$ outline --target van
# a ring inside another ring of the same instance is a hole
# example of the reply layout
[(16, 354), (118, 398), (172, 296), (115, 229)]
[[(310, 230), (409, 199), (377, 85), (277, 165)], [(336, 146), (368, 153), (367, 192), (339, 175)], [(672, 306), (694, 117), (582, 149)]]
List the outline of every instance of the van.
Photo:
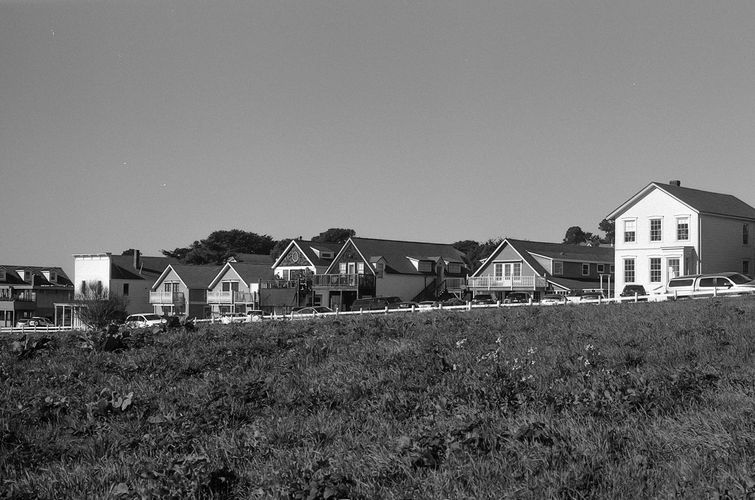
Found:
[(721, 273), (716, 273), (697, 275), (682, 276), (671, 279), (665, 288), (666, 294), (676, 297), (692, 297), (690, 296), (703, 297), (717, 295), (728, 295), (751, 294), (755, 293), (755, 281), (748, 276), (734, 272), (725, 272)]
[(356, 299), (351, 306), (351, 311), (368, 310), (381, 310), (386, 308), (391, 309), (398, 308), (402, 300), (400, 297), (394, 296), (387, 296), (385, 297), (373, 297)]

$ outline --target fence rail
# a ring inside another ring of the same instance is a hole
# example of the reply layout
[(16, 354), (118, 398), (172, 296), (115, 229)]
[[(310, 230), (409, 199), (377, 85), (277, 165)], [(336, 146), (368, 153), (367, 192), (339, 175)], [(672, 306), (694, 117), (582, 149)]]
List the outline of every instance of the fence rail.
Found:
[(48, 333), (69, 332), (74, 330), (69, 326), (57, 326), (53, 327), (37, 326), (27, 326), (23, 327), (0, 327), (0, 334), (15, 334), (38, 333)]

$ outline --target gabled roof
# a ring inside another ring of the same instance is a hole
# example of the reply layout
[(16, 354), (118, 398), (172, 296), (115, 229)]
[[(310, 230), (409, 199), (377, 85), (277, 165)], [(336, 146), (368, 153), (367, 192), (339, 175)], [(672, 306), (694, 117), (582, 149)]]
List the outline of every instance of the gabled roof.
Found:
[(596, 247), (559, 243), (541, 242), (506, 238), (499, 245), (475, 272), (473, 276), (477, 276), (491, 264), (495, 261), (494, 256), (498, 255), (505, 245), (510, 245), (534, 271), (541, 276), (545, 276), (548, 271), (536, 260), (535, 256), (541, 256), (553, 260), (566, 261), (591, 262), (613, 264), (615, 251), (613, 247)]
[(344, 245), (334, 261), (335, 262), (351, 241), (367, 263), (373, 262), (373, 257), (382, 257), (386, 263), (385, 272), (399, 274), (427, 274), (418, 271), (409, 259), (426, 260), (435, 260), (443, 259), (449, 262), (463, 262), (463, 253), (455, 248), (451, 244), (416, 242), (351, 237)]
[(207, 288), (214, 288), (217, 284), (225, 276), (229, 269), (233, 269), (246, 284), (257, 282), (260, 280), (269, 280), (274, 279), (274, 273), (268, 264), (255, 264), (243, 262), (229, 262), (220, 268), (215, 277), (208, 283)]
[[(274, 260), (269, 254), (255, 254), (237, 253), (231, 258), (240, 263), (257, 264), (264, 264), (269, 266)], [(229, 258), (229, 263), (231, 260)]]
[(191, 265), (169, 264), (154, 283), (153, 290), (160, 284), (171, 271), (174, 271), (184, 285), (190, 289), (207, 289), (210, 283), (217, 275), (222, 266), (210, 265)]
[(755, 220), (755, 209), (751, 206), (732, 195), (717, 193), (684, 187), (679, 185), (656, 182), (652, 182), (608, 215), (607, 219), (614, 220), (634, 204), (653, 190), (659, 189), (693, 209), (697, 213)]
[[(61, 267), (26, 266), (0, 265), (0, 268), (5, 269), (6, 273), (5, 280), (0, 280), (0, 284), (13, 285), (32, 285), (32, 279), (25, 280), (21, 278), (17, 271), (20, 270), (29, 271), (33, 277), (33, 285), (36, 287), (69, 287), (73, 286), (71, 281)], [(44, 271), (53, 271), (57, 276), (57, 282), (50, 281), (44, 276)]]
[(342, 247), (342, 245), (337, 243), (325, 243), (306, 240), (292, 240), (272, 265), (273, 269), (279, 267), (286, 255), (290, 252), (292, 247), (296, 247), (306, 258), (313, 266), (320, 267), (327, 267), (333, 262), (332, 258), (328, 259), (324, 259), (317, 253), (330, 252), (335, 256)]

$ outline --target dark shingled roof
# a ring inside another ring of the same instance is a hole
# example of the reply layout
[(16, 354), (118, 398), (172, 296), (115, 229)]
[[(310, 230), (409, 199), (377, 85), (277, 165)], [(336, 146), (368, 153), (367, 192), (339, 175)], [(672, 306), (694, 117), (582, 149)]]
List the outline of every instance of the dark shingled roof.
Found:
[(418, 271), (410, 261), (409, 257), (417, 259), (434, 259), (442, 258), (447, 261), (463, 263), (463, 253), (455, 248), (450, 244), (414, 242), (353, 237), (351, 240), (356, 247), (369, 262), (372, 257), (379, 256), (386, 260), (387, 271), (399, 274), (425, 274)]
[[(26, 281), (21, 279), (16, 270), (22, 270), (29, 271), (34, 277), (34, 285), (37, 287), (71, 287), (72, 283), (62, 268), (58, 267), (26, 266), (0, 265), (0, 268), (6, 269), (6, 279), (0, 282), (0, 284), (17, 285), (32, 285), (31, 279)], [(51, 282), (44, 276), (43, 271), (52, 271), (56, 273), (57, 277), (57, 282)]]
[(219, 272), (222, 266), (210, 265), (180, 265), (172, 264), (171, 267), (189, 289), (206, 289)]
[(657, 182), (651, 184), (657, 187), (673, 196), (702, 213), (717, 215), (722, 215), (743, 218), (755, 219), (755, 209), (751, 206), (732, 195), (717, 193)]

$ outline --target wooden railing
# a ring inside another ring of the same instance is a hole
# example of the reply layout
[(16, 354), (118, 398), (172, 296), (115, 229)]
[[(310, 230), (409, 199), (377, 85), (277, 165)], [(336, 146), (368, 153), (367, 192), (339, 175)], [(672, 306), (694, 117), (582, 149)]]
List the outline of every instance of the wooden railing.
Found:
[(150, 291), (149, 304), (171, 304), (175, 305), (184, 304), (185, 300), (184, 293), (182, 292), (170, 291), (172, 292), (160, 291)]
[(470, 289), (478, 289), (496, 290), (500, 289), (513, 290), (534, 290), (538, 288), (545, 288), (548, 282), (543, 278), (539, 276), (497, 277), (488, 274), (487, 276), (473, 277), (468, 278), (467, 285)]
[(313, 276), (313, 286), (321, 288), (346, 289), (355, 289), (374, 288), (375, 284), (375, 277), (372, 275), (356, 274), (324, 274)]
[(11, 295), (4, 295), (0, 296), (0, 301), (6, 301), (29, 302), (36, 302), (37, 297), (35, 292), (24, 292)]
[(249, 292), (237, 291), (208, 291), (207, 296), (207, 304), (221, 304), (244, 303), (252, 303), (256, 302), (253, 294)]
[(298, 280), (289, 280), (278, 279), (274, 280), (265, 280), (260, 282), (260, 289), (278, 289), (297, 288), (299, 284)]

